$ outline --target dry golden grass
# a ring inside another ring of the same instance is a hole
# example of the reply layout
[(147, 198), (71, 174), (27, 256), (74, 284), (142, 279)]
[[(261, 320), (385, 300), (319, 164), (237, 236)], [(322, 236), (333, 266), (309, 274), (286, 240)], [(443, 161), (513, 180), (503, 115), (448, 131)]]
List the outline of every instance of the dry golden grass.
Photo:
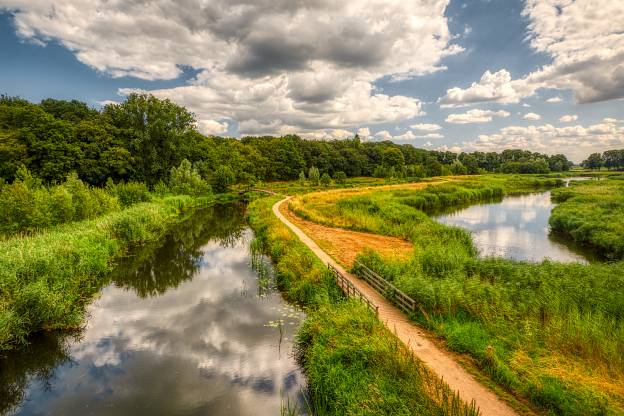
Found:
[(405, 260), (409, 259), (413, 250), (412, 244), (404, 240), (392, 237), (381, 236), (375, 234), (351, 231), (339, 228), (328, 227), (320, 224), (303, 219), (293, 213), (289, 208), (289, 204), (282, 204), (279, 211), (285, 216), (318, 244), (321, 248), (342, 265), (350, 268), (353, 264), (357, 255), (365, 249), (371, 249), (377, 252), (383, 257), (389, 259), (398, 259)]

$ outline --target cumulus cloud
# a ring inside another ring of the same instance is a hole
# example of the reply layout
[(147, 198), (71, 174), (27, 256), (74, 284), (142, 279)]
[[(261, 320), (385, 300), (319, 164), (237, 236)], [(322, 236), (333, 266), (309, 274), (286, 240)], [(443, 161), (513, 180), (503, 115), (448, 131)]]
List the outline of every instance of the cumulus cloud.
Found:
[(535, 113), (530, 112), (522, 116), (522, 118), (525, 120), (534, 121), (542, 119), (540, 115)]
[(424, 123), (420, 123), (418, 124), (414, 124), (409, 127), (415, 130), (426, 131), (436, 131), (441, 130), (442, 127), (436, 124)]
[(555, 96), (556, 97), (552, 97), (546, 100), (547, 103), (559, 103), (563, 101), (561, 97)]
[(475, 82), (469, 87), (464, 89), (457, 87), (449, 89), (444, 97), (439, 100), (443, 105), (461, 105), (485, 101), (492, 101), (504, 103), (517, 103), (521, 98), (533, 95), (538, 88), (552, 88), (572, 91), (576, 101), (582, 103), (605, 101), (624, 97), (624, 19), (614, 18), (624, 13), (624, 3), (620, 1), (606, 0), (527, 0), (523, 13), (529, 20), (529, 39), (534, 50), (551, 56), (552, 62), (520, 79), (513, 80), (506, 69), (493, 73), (486, 71), (479, 82)]
[(449, 123), (458, 124), (483, 123), (491, 122), (494, 117), (507, 117), (511, 114), (509, 112), (502, 110), (496, 111), (490, 110), (472, 109), (464, 113), (449, 114), (445, 121)]
[(445, 96), (440, 99), (439, 103), (444, 107), (465, 105), (482, 102), (517, 103), (524, 97), (533, 94), (534, 90), (530, 85), (523, 81), (513, 81), (510, 72), (504, 69), (502, 69), (497, 72), (493, 73), (486, 71), (482, 76), (479, 82), (474, 82), (466, 89), (455, 87), (448, 90)]
[(578, 115), (565, 115), (559, 118), (560, 123), (561, 122), (565, 122), (566, 123), (575, 121), (578, 119)]
[(204, 119), (198, 123), (198, 127), (201, 132), (207, 135), (221, 135), (227, 132), (229, 127), (227, 122), (221, 122), (214, 120), (208, 120)]
[(94, 0), (69, 0), (55, 3), (25, 0), (0, 0), (0, 9), (13, 13), (17, 33), (23, 38), (40, 42), (57, 41), (74, 53), (79, 61), (113, 77), (131, 76), (148, 80), (173, 79), (181, 75), (183, 68), (190, 67), (198, 71), (197, 77), (186, 86), (150, 91), (158, 96), (172, 99), (197, 114), (200, 125), (218, 128), (212, 121), (231, 120), (240, 126), (239, 134), (295, 132), (312, 133), (317, 130), (355, 129), (358, 125), (403, 121), (422, 114), (420, 101), (411, 97), (383, 94), (373, 88), (373, 82), (383, 76), (397, 80), (442, 70), (441, 59), (461, 51), (460, 47), (451, 43), (453, 39), (444, 13), (449, 0), (356, 0), (339, 3), (317, 0), (307, 2), (252, 0), (229, 1), (225, 0), (200, 0), (133, 2)]
[(499, 133), (488, 135), (479, 135), (475, 141), (467, 141), (462, 144), (462, 148), (466, 151), (499, 151), (510, 148), (517, 148), (543, 152), (548, 154), (563, 153), (567, 155), (577, 162), (583, 160), (591, 152), (601, 152), (606, 148), (616, 148), (624, 146), (624, 128), (620, 127), (614, 122), (604, 120), (600, 123), (587, 126), (578, 125), (574, 126), (556, 127), (550, 124), (523, 126), (510, 126), (500, 129)]

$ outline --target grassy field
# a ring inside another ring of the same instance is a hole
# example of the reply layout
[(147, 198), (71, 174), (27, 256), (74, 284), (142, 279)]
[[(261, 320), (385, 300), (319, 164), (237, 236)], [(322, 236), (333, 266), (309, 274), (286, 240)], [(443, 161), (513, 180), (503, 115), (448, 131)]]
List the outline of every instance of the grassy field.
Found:
[(596, 250), (606, 258), (615, 260), (624, 258), (624, 174), (614, 174), (609, 176), (603, 175), (604, 179), (598, 181), (594, 180), (572, 182), (570, 187), (556, 190), (553, 194), (553, 200), (559, 203), (553, 211), (550, 220), (550, 224), (554, 231), (568, 235), (579, 244)]
[[(384, 259), (370, 251), (361, 255), (360, 261), (377, 271), (417, 301), (423, 311), (413, 318), (443, 338), (451, 349), (468, 355), (499, 384), (530, 400), (537, 406), (552, 414), (620, 414), (624, 409), (624, 263), (582, 265), (578, 264), (561, 264), (548, 261), (536, 264), (497, 259), (481, 259), (477, 257), (470, 236), (466, 231), (437, 223), (427, 215), (428, 211), (498, 198), (506, 193), (535, 190), (538, 186), (555, 186), (561, 183), (543, 179), (495, 175), (487, 175), (419, 189), (412, 187), (374, 190), (319, 193), (300, 196), (292, 201), (291, 209), (303, 217), (326, 225), (405, 238), (414, 244), (414, 255), (407, 261)], [(600, 189), (610, 189), (614, 185), (609, 181), (597, 181), (554, 191), (562, 193), (597, 186), (595, 194), (588, 190), (586, 195), (602, 200)], [(621, 210), (621, 203), (610, 200), (604, 204)]]
[(271, 207), (280, 197), (257, 199), (249, 206), (249, 221), (257, 236), (253, 244), (254, 248), (265, 250), (275, 262), (278, 283), (285, 296), (290, 300), (298, 303), (306, 309), (307, 317), (298, 335), (297, 354), (306, 374), (315, 414), (322, 415), (477, 415), (475, 410), (462, 404), (440, 381), (429, 373), (397, 340), (370, 311), (357, 302), (346, 300), (320, 260), (315, 256), (272, 214)]
[(103, 277), (110, 269), (113, 260), (131, 246), (143, 244), (161, 237), (169, 227), (181, 220), (185, 210), (210, 202), (212, 198), (193, 198), (186, 195), (159, 199), (149, 202), (136, 204), (127, 209), (115, 211), (91, 220), (70, 223), (49, 228), (31, 235), (18, 235), (0, 241), (0, 351), (25, 343), (30, 334), (40, 330), (76, 328), (82, 324), (85, 306), (100, 289)]

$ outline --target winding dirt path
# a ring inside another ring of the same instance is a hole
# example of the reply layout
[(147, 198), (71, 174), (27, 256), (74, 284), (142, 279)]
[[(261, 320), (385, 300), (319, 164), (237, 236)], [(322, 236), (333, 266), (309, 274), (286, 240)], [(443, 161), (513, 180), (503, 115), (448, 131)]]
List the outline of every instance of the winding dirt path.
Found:
[(509, 416), (518, 414), (510, 406), (491, 391), (480, 383), (462, 367), (447, 353), (430, 341), (422, 330), (410, 322), (407, 317), (380, 294), (362, 280), (350, 274), (316, 243), (280, 211), (280, 206), (291, 198), (288, 197), (274, 204), (272, 208), (275, 215), (299, 237), (324, 263), (332, 265), (345, 276), (378, 307), (379, 318), (423, 363), (448, 384), (450, 388), (458, 393), (459, 397), (467, 403), (475, 402), (483, 416)]

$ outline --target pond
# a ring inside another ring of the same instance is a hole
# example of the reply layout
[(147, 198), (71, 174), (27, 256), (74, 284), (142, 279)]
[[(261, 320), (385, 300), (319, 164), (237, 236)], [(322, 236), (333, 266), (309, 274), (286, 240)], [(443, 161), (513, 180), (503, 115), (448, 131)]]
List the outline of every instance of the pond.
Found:
[(40, 335), (31, 345), (0, 361), (0, 414), (17, 415), (278, 415), (283, 404), (302, 403), (305, 381), (293, 357), (293, 337), (304, 314), (285, 302), (275, 288), (270, 261), (249, 251), (252, 233), (245, 225), (243, 206), (225, 205), (199, 211), (156, 246), (143, 248), (118, 266), (101, 294), (89, 307), (86, 327), (77, 333)]
[(549, 191), (536, 193), (506, 196), (500, 201), (475, 205), (453, 212), (436, 216), (436, 220), (442, 223), (463, 228), (471, 232), (472, 238), (480, 256), (485, 257), (494, 256), (523, 261), (539, 262), (547, 258), (554, 261), (586, 263), (594, 259), (594, 255), (578, 247), (572, 242), (562, 237), (551, 234), (548, 221), (552, 210), (555, 204), (551, 202)]

